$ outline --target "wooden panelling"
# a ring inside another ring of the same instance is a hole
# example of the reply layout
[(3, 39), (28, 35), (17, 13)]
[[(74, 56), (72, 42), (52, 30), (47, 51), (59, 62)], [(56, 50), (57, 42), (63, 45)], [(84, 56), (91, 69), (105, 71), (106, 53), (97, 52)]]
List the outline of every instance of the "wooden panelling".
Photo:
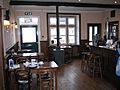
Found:
[(87, 41), (89, 40), (85, 39), (80, 41), (80, 45), (86, 45), (84, 44), (89, 42)]
[(94, 53), (101, 56), (102, 62), (103, 75), (106, 79), (107, 80), (113, 84), (116, 85), (117, 81), (116, 80), (118, 79), (115, 73), (117, 60), (117, 55), (115, 50), (105, 48), (95, 47), (91, 47), (92, 54), (93, 53)]
[(40, 41), (41, 51), (43, 53), (44, 53), (45, 58), (48, 58), (48, 41)]

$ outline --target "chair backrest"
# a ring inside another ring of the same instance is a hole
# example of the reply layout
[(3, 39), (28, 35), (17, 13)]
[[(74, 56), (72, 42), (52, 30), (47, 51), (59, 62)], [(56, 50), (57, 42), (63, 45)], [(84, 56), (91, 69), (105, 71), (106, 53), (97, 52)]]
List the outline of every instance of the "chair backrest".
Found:
[(24, 83), (29, 84), (30, 82), (31, 74), (29, 69), (23, 68), (25, 69), (16, 69), (15, 72), (16, 82), (19, 84), (23, 84)]
[(23, 63), (29, 60), (27, 57), (19, 57), (17, 58), (16, 59), (16, 63), (19, 64)]
[(38, 58), (38, 61), (46, 61), (46, 59), (44, 53), (39, 53), (37, 54)]

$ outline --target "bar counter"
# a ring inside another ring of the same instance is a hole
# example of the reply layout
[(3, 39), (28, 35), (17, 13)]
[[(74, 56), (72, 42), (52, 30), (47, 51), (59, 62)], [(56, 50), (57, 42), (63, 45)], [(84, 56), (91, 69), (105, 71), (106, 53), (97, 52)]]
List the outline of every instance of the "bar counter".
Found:
[(108, 81), (114, 85), (116, 85), (117, 79), (120, 79), (118, 78), (117, 77), (115, 73), (117, 60), (118, 55), (115, 49), (107, 48), (103, 46), (98, 47), (90, 46), (91, 48), (91, 52), (101, 56), (102, 67), (103, 73), (103, 78), (104, 78)]

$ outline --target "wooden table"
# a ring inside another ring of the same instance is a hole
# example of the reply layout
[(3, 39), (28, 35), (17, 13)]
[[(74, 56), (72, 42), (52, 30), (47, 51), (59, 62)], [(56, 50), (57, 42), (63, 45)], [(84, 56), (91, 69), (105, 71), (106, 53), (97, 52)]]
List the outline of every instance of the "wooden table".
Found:
[[(37, 63), (36, 61), (37, 65), (36, 63), (37, 67), (30, 67), (29, 66), (30, 64), (29, 63), (31, 63), (31, 62), (28, 62), (28, 66), (27, 64), (27, 66), (24, 64), (23, 63), (23, 68), (24, 66), (27, 67), (28, 67), (30, 68), (29, 69), (31, 73), (39, 73), (40, 74), (44, 72), (50, 72), (52, 75), (54, 79), (53, 78), (54, 83), (52, 83), (56, 86), (55, 87), (54, 86), (55, 90), (58, 90), (57, 81), (58, 83), (57, 78), (58, 66), (54, 61), (46, 62), (41, 61)], [(16, 66), (16, 65), (20, 67), (12, 67), (14, 68), (9, 70), (11, 73), (14, 72), (15, 69), (20, 68), (21, 68), (19, 64), (15, 64), (14, 66)], [(50, 88), (50, 90), (53, 90), (52, 85), (51, 83)], [(40, 86), (40, 90), (43, 90), (41, 88)], [(41, 81), (41, 78), (40, 79)]]
[[(55, 90), (58, 90), (57, 87), (58, 89), (57, 84), (57, 73), (58, 65), (53, 61), (49, 61), (51, 62), (44, 62), (40, 65), (36, 67), (38, 68), (34, 68), (30, 69), (31, 71), (31, 73), (36, 73), (47, 72), (51, 72), (54, 78)], [(52, 90), (52, 86), (51, 85), (50, 90)], [(41, 90), (42, 90), (42, 89), (41, 88)]]

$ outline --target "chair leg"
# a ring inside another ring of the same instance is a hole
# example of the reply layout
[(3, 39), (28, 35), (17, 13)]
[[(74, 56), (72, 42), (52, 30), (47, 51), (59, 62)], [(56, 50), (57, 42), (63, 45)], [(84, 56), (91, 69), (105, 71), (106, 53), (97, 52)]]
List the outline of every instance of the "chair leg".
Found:
[(53, 85), (51, 84), (53, 83), (51, 78), (50, 83), (50, 90), (52, 90)]

